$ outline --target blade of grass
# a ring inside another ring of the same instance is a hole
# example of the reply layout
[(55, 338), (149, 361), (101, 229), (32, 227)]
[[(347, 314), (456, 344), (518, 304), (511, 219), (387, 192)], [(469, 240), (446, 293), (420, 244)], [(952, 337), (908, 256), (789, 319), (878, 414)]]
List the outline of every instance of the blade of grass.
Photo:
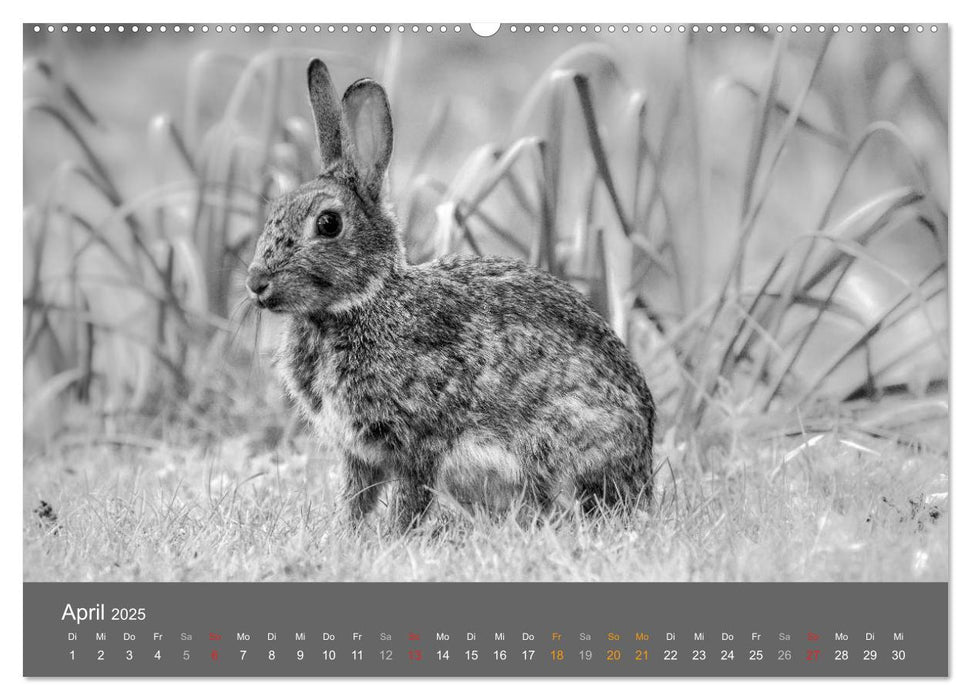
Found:
[(625, 235), (630, 237), (634, 230), (626, 215), (611, 173), (607, 156), (600, 136), (598, 123), (594, 107), (588, 78), (584, 75), (578, 73), (573, 75), (573, 80), (578, 94), (586, 128), (590, 149), (594, 158), (600, 178), (608, 193), (619, 223)]
[(103, 125), (70, 82), (55, 72), (51, 63), (43, 58), (35, 57), (25, 59), (23, 69), (24, 75), (35, 71), (40, 74), (63, 96), (66, 103), (75, 110), (85, 121), (98, 128), (102, 129)]
[[(850, 146), (848, 137), (834, 129), (830, 129), (813, 122), (807, 115), (797, 115), (796, 126), (818, 138), (822, 141), (841, 150), (847, 150)], [(732, 87), (740, 89), (754, 98), (759, 98), (761, 94), (759, 90), (740, 78), (730, 78), (727, 83)], [(777, 95), (773, 106), (775, 111), (783, 117), (789, 117), (793, 108)]]
[(557, 238), (553, 186), (551, 180), (553, 167), (550, 161), (551, 155), (544, 140), (539, 140), (537, 144), (537, 157), (536, 170), (537, 188), (539, 192), (540, 212), (540, 245), (547, 271), (554, 276), (562, 277), (562, 271), (559, 265), (556, 248)]
[(774, 174), (786, 146), (795, 130), (796, 123), (821, 67), (832, 37), (832, 33), (826, 33), (823, 39), (823, 43), (817, 55), (809, 77), (798, 96), (791, 111), (781, 129), (766, 168), (758, 173), (761, 184), (753, 202), (746, 208), (740, 230), (738, 246), (735, 258), (734, 271), (737, 286), (744, 276), (744, 269), (747, 247), (755, 225), (775, 181)]
[(744, 228), (744, 224), (751, 211), (757, 176), (770, 126), (769, 122), (776, 100), (780, 80), (779, 76), (782, 57), (786, 41), (786, 34), (780, 34), (774, 39), (763, 86), (758, 93), (757, 117), (752, 123), (752, 129), (743, 176), (740, 229)]
[(619, 65), (619, 58), (612, 48), (603, 44), (586, 43), (575, 47), (567, 51), (557, 58), (534, 84), (521, 104), (520, 108), (512, 122), (510, 134), (519, 135), (525, 131), (528, 121), (541, 103), (546, 92), (554, 82), (552, 77), (561, 72), (575, 72), (579, 64), (589, 61), (600, 67), (600, 71), (606, 76), (610, 76), (623, 87), (623, 80)]
[[(923, 280), (918, 284), (914, 285), (897, 271), (868, 253), (862, 246), (825, 234), (810, 234), (819, 239), (829, 243), (841, 250), (845, 255), (846, 264), (829, 293), (830, 298), (835, 293), (845, 275), (856, 260), (863, 260), (880, 269), (896, 280), (907, 289), (907, 296), (915, 300), (924, 315), (929, 327), (935, 328), (922, 290)], [(769, 406), (778, 394), (783, 381), (798, 360), (809, 338), (825, 311), (823, 306), (816, 315), (812, 325), (802, 338), (785, 369), (776, 375), (776, 380), (768, 393), (768, 397), (763, 404), (763, 410), (768, 410)], [(864, 329), (858, 342), (864, 344), (870, 339), (872, 330), (879, 330), (879, 322), (869, 329)], [(804, 392), (803, 400), (820, 385), (832, 370), (830, 370), (813, 383), (810, 392)], [(938, 336), (937, 341), (943, 357), (948, 358), (947, 349)], [(859, 346), (854, 342), (854, 351)], [(838, 360), (836, 365), (841, 364), (843, 360)]]

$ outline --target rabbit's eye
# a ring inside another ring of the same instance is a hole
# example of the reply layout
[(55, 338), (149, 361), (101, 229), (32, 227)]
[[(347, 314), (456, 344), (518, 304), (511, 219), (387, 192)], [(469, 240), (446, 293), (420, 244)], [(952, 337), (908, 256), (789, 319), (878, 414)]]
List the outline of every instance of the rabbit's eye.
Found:
[(316, 220), (316, 230), (318, 235), (327, 238), (336, 238), (341, 232), (343, 227), (342, 218), (337, 212), (327, 210), (321, 213)]

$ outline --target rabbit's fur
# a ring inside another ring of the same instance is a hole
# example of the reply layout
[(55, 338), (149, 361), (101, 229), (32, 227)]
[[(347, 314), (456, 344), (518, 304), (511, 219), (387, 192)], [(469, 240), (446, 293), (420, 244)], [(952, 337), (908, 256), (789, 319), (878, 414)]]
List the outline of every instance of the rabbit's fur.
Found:
[[(382, 88), (368, 79), (352, 84), (339, 104), (324, 63), (314, 60), (307, 71), (323, 166), (322, 175), (282, 197), (273, 207), (257, 247), (247, 283), (258, 306), (287, 314), (287, 325), (278, 360), (287, 390), (322, 437), (339, 450), (344, 460), (345, 496), (351, 519), (360, 520), (374, 508), (384, 483), (394, 483), (393, 521), (402, 531), (421, 521), (436, 492), (444, 490), (461, 502), (496, 503), (520, 496), (544, 509), (560, 496), (575, 496), (587, 510), (650, 501), (655, 411), (651, 393), (625, 346), (573, 287), (514, 259), (448, 257), (421, 265), (407, 264), (396, 222), (382, 202), (382, 186), (391, 151), (392, 129), (387, 99)], [(344, 228), (335, 239), (322, 236), (320, 215), (326, 211), (341, 215)]]

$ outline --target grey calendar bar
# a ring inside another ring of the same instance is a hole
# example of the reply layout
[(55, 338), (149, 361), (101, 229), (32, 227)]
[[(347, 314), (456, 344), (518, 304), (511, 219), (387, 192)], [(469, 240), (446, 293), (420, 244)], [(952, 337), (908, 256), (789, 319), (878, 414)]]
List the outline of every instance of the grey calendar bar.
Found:
[(946, 676), (948, 672), (948, 583), (294, 583), (24, 583), (24, 676), (619, 676), (847, 676)]

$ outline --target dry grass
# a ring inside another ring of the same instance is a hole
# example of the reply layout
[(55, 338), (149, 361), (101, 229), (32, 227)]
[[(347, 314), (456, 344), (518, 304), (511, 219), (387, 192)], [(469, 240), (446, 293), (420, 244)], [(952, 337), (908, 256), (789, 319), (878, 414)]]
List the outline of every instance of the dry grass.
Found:
[[(383, 536), (381, 514), (373, 517), (366, 532), (351, 533), (341, 524), (335, 499), (337, 480), (332, 460), (302, 439), (293, 447), (240, 437), (219, 442), (209, 449), (180, 445), (174, 435), (163, 444), (74, 444), (30, 460), (25, 471), (25, 574), (29, 580), (242, 580), (656, 581), (793, 580), (818, 581), (947, 580), (948, 571), (948, 466), (946, 457), (931, 446), (904, 445), (840, 430), (807, 436), (763, 438), (729, 435), (704, 447), (669, 441), (661, 445), (660, 492), (655, 506), (628, 525), (610, 516), (592, 521), (563, 510), (543, 521), (451, 511), (442, 528), (440, 514), (422, 531), (406, 538)], [(41, 499), (54, 505), (56, 521), (35, 512)], [(942, 427), (937, 421), (927, 433), (939, 441)]]

